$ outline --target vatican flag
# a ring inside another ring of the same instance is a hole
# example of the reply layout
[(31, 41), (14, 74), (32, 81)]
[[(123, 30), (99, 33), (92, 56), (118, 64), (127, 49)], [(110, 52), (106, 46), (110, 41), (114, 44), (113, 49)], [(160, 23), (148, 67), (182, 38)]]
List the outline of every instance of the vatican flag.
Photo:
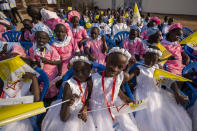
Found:
[(30, 87), (32, 81), (28, 79), (23, 79), (22, 77), (26, 72), (30, 72), (36, 74), (38, 78), (39, 74), (36, 71), (24, 62), (20, 57), (21, 56), (16, 56), (16, 57), (8, 59), (1, 61), (0, 62), (0, 78), (3, 80), (4, 84), (3, 90), (5, 94), (12, 98), (16, 96), (20, 91), (21, 89), (26, 87)]
[(192, 48), (192, 49), (197, 50), (197, 32), (195, 32), (180, 42), (180, 44), (188, 44), (186, 45)]
[(133, 18), (132, 22), (133, 20), (133, 25), (137, 25), (136, 24), (141, 22), (141, 18), (140, 13), (136, 2), (135, 4)]

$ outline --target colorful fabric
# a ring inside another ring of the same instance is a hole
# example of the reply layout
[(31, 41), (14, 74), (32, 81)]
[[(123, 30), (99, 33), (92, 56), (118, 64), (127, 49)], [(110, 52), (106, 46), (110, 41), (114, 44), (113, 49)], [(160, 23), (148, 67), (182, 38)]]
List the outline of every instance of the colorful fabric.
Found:
[(128, 40), (128, 39), (123, 42), (123, 48), (127, 49), (133, 58), (135, 58), (135, 55), (139, 55), (141, 59), (142, 57), (143, 59), (143, 55), (146, 53), (146, 49), (143, 43), (140, 38), (136, 38), (133, 40)]
[(97, 62), (104, 65), (107, 63), (105, 63), (106, 53), (103, 53), (102, 51), (103, 45), (103, 43), (100, 36), (100, 39), (94, 40), (91, 39), (87, 41), (87, 43), (85, 47), (87, 47), (92, 50), (92, 55), (96, 57), (97, 60), (95, 61)]
[(182, 48), (180, 44), (176, 44), (172, 42), (166, 41), (168, 40), (164, 40), (160, 43), (175, 57), (176, 57), (176, 60), (169, 60), (165, 63), (168, 67), (168, 71), (174, 74), (179, 75), (181, 76), (182, 74), (182, 70), (184, 67), (184, 65), (182, 63)]

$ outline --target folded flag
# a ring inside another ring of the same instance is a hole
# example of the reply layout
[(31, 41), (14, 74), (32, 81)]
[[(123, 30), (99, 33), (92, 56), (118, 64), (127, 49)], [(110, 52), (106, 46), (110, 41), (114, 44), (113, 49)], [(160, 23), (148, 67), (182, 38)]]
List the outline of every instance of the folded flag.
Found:
[(133, 16), (133, 24), (136, 25), (136, 24), (141, 22), (141, 18), (139, 10), (136, 2), (135, 3), (135, 4)]
[(194, 32), (194, 33), (184, 39), (179, 43), (182, 44), (186, 44), (190, 47), (195, 50), (197, 50), (197, 32)]

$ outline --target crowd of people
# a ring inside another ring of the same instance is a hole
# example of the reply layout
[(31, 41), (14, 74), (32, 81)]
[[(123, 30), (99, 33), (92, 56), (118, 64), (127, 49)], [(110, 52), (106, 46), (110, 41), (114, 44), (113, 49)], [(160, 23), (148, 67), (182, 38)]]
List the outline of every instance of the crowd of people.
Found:
[[(190, 63), (190, 57), (184, 52), (183, 47), (178, 43), (183, 33), (181, 23), (174, 23), (174, 18), (170, 18), (166, 16), (162, 23), (160, 17), (141, 14), (141, 20), (135, 24), (133, 21), (133, 12), (131, 9), (105, 10), (100, 10), (96, 8), (93, 10), (86, 9), (81, 13), (75, 10), (62, 10), (52, 11), (34, 6), (28, 6), (27, 12), (31, 19), (27, 19), (21, 20), (23, 25), (21, 29), (21, 41), (31, 42), (34, 45), (27, 51), (18, 43), (7, 42), (2, 36), (3, 33), (11, 29), (10, 25), (18, 22), (14, 20), (6, 21), (5, 17), (1, 17), (0, 26), (5, 29), (1, 31), (0, 38), (0, 61), (5, 60), (18, 55), (32, 68), (39, 67), (44, 70), (51, 82), (59, 76), (64, 76), (72, 67), (74, 74), (68, 81), (57, 80), (54, 85), (49, 88), (45, 96), (44, 102), (52, 105), (67, 100), (71, 100), (68, 102), (50, 109), (43, 118), (40, 128), (43, 131), (58, 131), (62, 130), (75, 131), (111, 131), (115, 130), (130, 131), (197, 131), (196, 123), (197, 123), (195, 112), (196, 102), (193, 106), (192, 115), (189, 115), (187, 111), (182, 105), (188, 102), (188, 98), (180, 93), (178, 89), (182, 89), (183, 83), (170, 79), (166, 79), (167, 87), (163, 88), (162, 84), (156, 83), (153, 77), (155, 69), (164, 69), (161, 57), (162, 53), (157, 45), (159, 43), (173, 55), (164, 60), (168, 68), (167, 71), (177, 75), (182, 76), (182, 71), (185, 66)], [(118, 116), (114, 116), (109, 107), (134, 102), (127, 95), (124, 90), (123, 83), (130, 82), (131, 78), (136, 80), (136, 86), (131, 88), (136, 100), (148, 99), (147, 108), (136, 112), (135, 115), (132, 113), (125, 113)], [(20, 97), (33, 94), (35, 102), (40, 101), (40, 96), (43, 86), (38, 84), (37, 76), (32, 73), (26, 72), (23, 77), (31, 79), (32, 83), (29, 87), (21, 88), (15, 97)], [(9, 131), (13, 130), (20, 131), (34, 131), (30, 119), (26, 119), (3, 126), (0, 130), (5, 131)], [(111, 47), (108, 40), (112, 40), (117, 33), (123, 31), (129, 32), (129, 36), (121, 42), (114, 42), (115, 47)], [(1, 81), (0, 84), (0, 95), (2, 99), (12, 98), (2, 90), (7, 86)], [(92, 61), (105, 66), (105, 71), (99, 72), (93, 69)], [(61, 84), (64, 88), (62, 99), (56, 101)], [(139, 65), (129, 72), (130, 67), (136, 63), (143, 61), (144, 64)], [(196, 73), (184, 75), (186, 78)], [(120, 127), (115, 127), (117, 122)], [(8, 10), (2, 10), (6, 14)]]

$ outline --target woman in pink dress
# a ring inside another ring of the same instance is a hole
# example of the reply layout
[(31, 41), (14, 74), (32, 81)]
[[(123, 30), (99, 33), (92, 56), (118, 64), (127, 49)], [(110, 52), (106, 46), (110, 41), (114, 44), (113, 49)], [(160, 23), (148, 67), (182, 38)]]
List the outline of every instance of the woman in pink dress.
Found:
[[(93, 27), (91, 30), (91, 38), (88, 40), (84, 50), (85, 52), (88, 56), (90, 60), (95, 61), (101, 64), (105, 65), (106, 52), (108, 47), (107, 46), (106, 41), (104, 36), (100, 37), (102, 36), (99, 36), (99, 29), (97, 27)], [(92, 51), (92, 53), (90, 53), (90, 48)]]
[[(38, 63), (39, 63), (40, 67), (45, 71), (48, 76), (50, 81), (54, 80), (57, 76), (58, 74), (58, 70), (57, 65), (61, 64), (60, 59), (60, 57), (56, 49), (48, 44), (49, 40), (50, 33), (49, 33), (47, 29), (43, 28), (37, 28), (37, 32), (35, 33), (35, 37), (36, 41), (37, 42), (33, 43), (33, 47), (29, 49), (30, 54), (30, 58)], [(53, 86), (49, 88), (46, 94), (45, 98), (52, 98), (56, 96), (58, 92), (58, 89), (54, 86)]]
[(178, 41), (182, 34), (182, 25), (179, 23), (172, 25), (169, 29), (169, 31), (166, 36), (166, 40), (164, 40), (160, 43), (177, 59), (175, 60), (168, 60), (166, 63), (168, 67), (168, 71), (178, 75), (181, 75), (182, 74), (182, 70), (184, 67), (183, 63), (182, 65), (183, 60), (182, 62), (182, 57), (184, 57), (185, 63), (186, 64), (190, 63), (189, 62), (189, 57), (184, 53), (186, 52), (183, 52), (182, 48)]
[(77, 43), (75, 43), (71, 35), (69, 38), (66, 34), (66, 30), (65, 29), (66, 27), (62, 24), (58, 24), (55, 29), (55, 33), (57, 37), (56, 39), (55, 37), (55, 40), (52, 45), (58, 52), (59, 53), (62, 64), (62, 67), (59, 68), (59, 73), (62, 73), (58, 75), (64, 75), (67, 71), (68, 70), (67, 66), (72, 57), (76, 54), (75, 53), (80, 51), (78, 47)]
[(79, 25), (79, 17), (77, 16), (73, 16), (71, 20), (73, 26), (72, 29), (73, 36), (74, 42), (75, 42), (77, 43), (80, 50), (83, 51), (83, 43), (87, 41), (88, 40), (88, 36), (87, 32), (84, 27), (80, 26)]
[(129, 34), (129, 39), (126, 39), (123, 43), (123, 48), (127, 49), (129, 52), (133, 57), (134, 58), (138, 61), (142, 60), (143, 59), (143, 55), (144, 55), (146, 51), (145, 46), (144, 44), (138, 36), (139, 36), (140, 29), (136, 26), (131, 26), (130, 35)]

